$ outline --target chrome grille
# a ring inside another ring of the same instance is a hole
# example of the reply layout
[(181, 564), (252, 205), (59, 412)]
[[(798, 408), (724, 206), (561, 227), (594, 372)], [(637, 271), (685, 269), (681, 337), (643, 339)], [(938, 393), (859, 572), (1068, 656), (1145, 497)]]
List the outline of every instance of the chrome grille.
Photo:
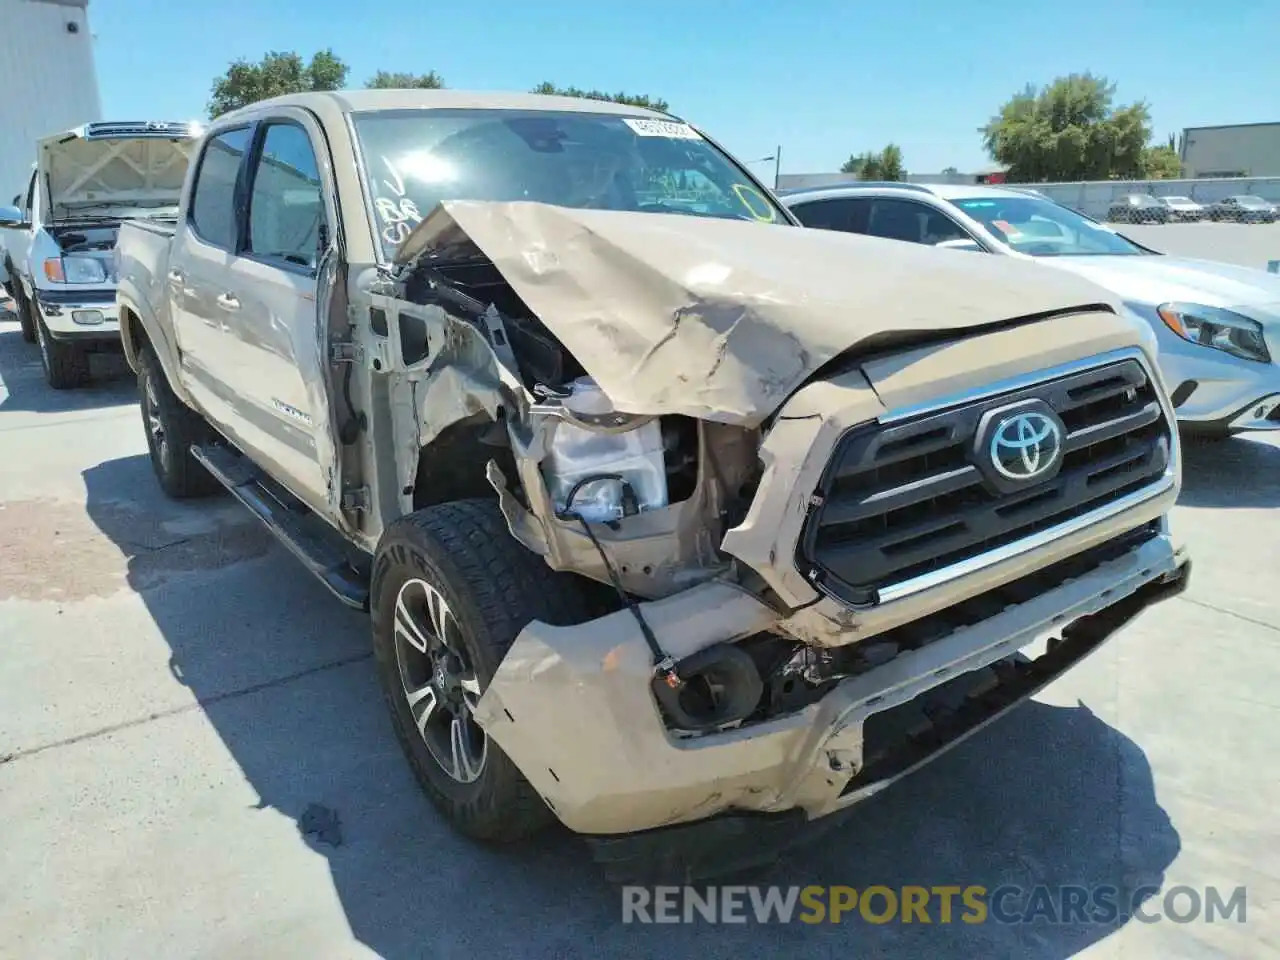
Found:
[[(885, 588), (956, 564), (1086, 514), (1159, 481), (1170, 463), (1172, 436), (1156, 387), (1139, 361), (1124, 360), (904, 421), (856, 427), (839, 440), (817, 491), (799, 541), (797, 561), (802, 572), (825, 591), (851, 605), (875, 604)], [(1043, 481), (1018, 484), (994, 475), (985, 461), (985, 444), (978, 443), (988, 415), (1025, 402), (1049, 407), (1064, 429), (1060, 467)]]

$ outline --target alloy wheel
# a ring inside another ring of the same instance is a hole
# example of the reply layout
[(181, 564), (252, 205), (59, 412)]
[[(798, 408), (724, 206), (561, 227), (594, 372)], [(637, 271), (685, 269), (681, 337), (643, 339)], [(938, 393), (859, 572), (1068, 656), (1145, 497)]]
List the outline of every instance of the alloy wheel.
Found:
[(394, 645), (398, 670), (406, 702), (419, 733), (433, 759), (448, 776), (459, 783), (473, 783), (482, 775), (487, 755), (487, 736), (475, 721), (473, 714), (482, 691), (462, 640), (460, 626), (440, 591), (421, 579), (410, 579), (403, 584), (396, 598), (394, 622)]
[(166, 433), (160, 414), (159, 400), (154, 380), (148, 376), (145, 380), (144, 401), (144, 412), (147, 422), (148, 431), (157, 457), (167, 468), (168, 460), (168, 445)]

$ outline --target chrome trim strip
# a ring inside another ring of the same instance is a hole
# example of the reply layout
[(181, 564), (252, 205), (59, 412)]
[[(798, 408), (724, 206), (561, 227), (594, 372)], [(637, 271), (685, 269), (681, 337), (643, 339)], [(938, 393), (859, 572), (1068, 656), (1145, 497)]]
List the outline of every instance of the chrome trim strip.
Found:
[[(924, 414), (978, 401), (1074, 374), (1128, 360), (1136, 360), (1144, 370), (1159, 399), (1170, 441), (1169, 462), (1160, 480), (1086, 514), (987, 552), (934, 571), (881, 588), (875, 606), (893, 602), (978, 572), (1043, 547), (1095, 524), (1126, 512), (1177, 487), (1180, 478), (1181, 460), (1180, 439), (1173, 410), (1168, 396), (1141, 349), (1134, 347), (1117, 350), (1083, 360), (1000, 381), (983, 390), (956, 395), (892, 412), (876, 421), (885, 425)], [(847, 608), (859, 609), (846, 603), (815, 584), (819, 591)]]
[(1001, 547), (941, 569), (885, 587), (879, 591), (880, 604), (889, 603), (977, 572), (1045, 546), (1095, 524), (1128, 511), (1170, 490), (1175, 485), (1175, 479), (1167, 470), (1165, 475), (1158, 483), (1127, 495), (1086, 514)]
[(995, 382), (981, 389), (954, 394), (935, 400), (891, 411), (877, 419), (880, 424), (888, 425), (925, 414), (963, 405), (1037, 385), (1052, 380), (1131, 359), (1139, 361), (1150, 378), (1155, 378), (1141, 348), (1133, 347), (1120, 349), (1081, 360)]

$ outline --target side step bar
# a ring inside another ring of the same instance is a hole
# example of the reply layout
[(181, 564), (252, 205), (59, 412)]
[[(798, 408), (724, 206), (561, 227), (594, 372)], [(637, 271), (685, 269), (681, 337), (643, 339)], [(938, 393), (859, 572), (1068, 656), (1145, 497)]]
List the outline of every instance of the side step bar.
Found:
[(190, 450), (192, 456), (241, 503), (263, 522), (288, 550), (340, 600), (352, 608), (368, 610), (369, 587), (341, 551), (306, 528), (306, 515), (285, 506), (266, 484), (260, 472), (242, 457), (221, 447), (193, 445)]

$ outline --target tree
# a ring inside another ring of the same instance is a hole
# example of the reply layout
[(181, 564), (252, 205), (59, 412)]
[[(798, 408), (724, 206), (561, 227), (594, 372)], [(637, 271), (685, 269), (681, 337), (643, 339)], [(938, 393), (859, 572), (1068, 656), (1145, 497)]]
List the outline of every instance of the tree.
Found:
[(1007, 101), (982, 129), (984, 145), (993, 158), (1008, 168), (1009, 182), (1029, 182), (1134, 178), (1142, 176), (1145, 149), (1151, 136), (1150, 112), (1145, 101), (1113, 108), (1115, 84), (1087, 72), (1058, 78), (1038, 91), (1031, 84)]
[(959, 175), (959, 170), (954, 166), (947, 166), (940, 172), (945, 175)]
[(305, 65), (298, 53), (271, 51), (255, 64), (242, 58), (232, 63), (225, 74), (214, 81), (207, 109), (210, 119), (253, 102), (284, 94), (342, 89), (350, 69), (328, 48), (317, 53)]
[(529, 91), (536, 94), (573, 97), (607, 101), (663, 112), (668, 112), (669, 106), (667, 101), (644, 94), (630, 94), (623, 92), (608, 94), (598, 90), (585, 90), (575, 87), (558, 87), (550, 82), (542, 82)]
[(1149, 146), (1143, 150), (1142, 165), (1142, 177), (1150, 179), (1176, 179), (1182, 175), (1181, 160), (1177, 152), (1170, 146)]
[(880, 152), (865, 152), (859, 155), (851, 155), (841, 168), (841, 172), (854, 174), (861, 181), (879, 180), (902, 181), (906, 177), (901, 150), (897, 145), (890, 143)]
[(368, 89), (442, 89), (445, 85), (443, 77), (433, 71), (419, 75), (406, 72), (391, 72), (379, 70), (365, 85)]

